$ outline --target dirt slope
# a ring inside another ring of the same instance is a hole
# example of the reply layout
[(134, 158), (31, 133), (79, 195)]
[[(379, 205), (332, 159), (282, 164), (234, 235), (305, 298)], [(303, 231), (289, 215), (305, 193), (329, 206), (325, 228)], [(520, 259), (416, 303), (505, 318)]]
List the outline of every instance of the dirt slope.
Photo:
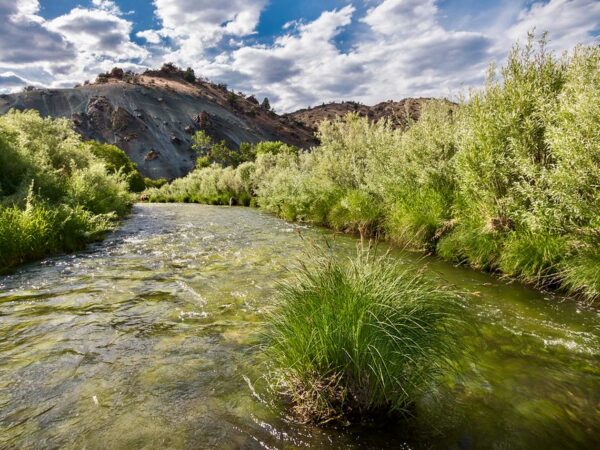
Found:
[(303, 109), (290, 113), (285, 116), (301, 125), (313, 130), (317, 129), (319, 123), (324, 120), (332, 120), (338, 117), (344, 116), (349, 113), (354, 112), (373, 121), (377, 121), (385, 117), (389, 120), (394, 127), (404, 127), (407, 123), (407, 119), (416, 120), (419, 118), (422, 105), (432, 99), (428, 98), (408, 98), (398, 101), (389, 101), (380, 103), (374, 106), (369, 106), (350, 101), (346, 102), (325, 104), (311, 108)]
[(89, 84), (71, 89), (37, 89), (9, 95), (0, 95), (0, 115), (12, 108), (21, 110), (30, 109), (38, 110), (43, 116), (64, 117), (72, 119), (78, 132), (88, 139), (95, 139), (117, 145), (136, 163), (143, 174), (153, 178), (173, 178), (182, 176), (193, 169), (195, 157), (190, 148), (192, 135), (198, 130), (203, 129), (216, 140), (224, 139), (232, 147), (237, 147), (243, 142), (253, 143), (265, 140), (279, 140), (302, 147), (309, 147), (315, 144), (312, 130), (292, 122), (289, 118), (285, 118), (259, 107), (256, 100), (228, 92), (226, 88), (202, 81), (191, 83), (184, 81), (178, 73), (164, 73), (160, 71), (149, 71), (131, 78), (109, 78), (100, 83)]

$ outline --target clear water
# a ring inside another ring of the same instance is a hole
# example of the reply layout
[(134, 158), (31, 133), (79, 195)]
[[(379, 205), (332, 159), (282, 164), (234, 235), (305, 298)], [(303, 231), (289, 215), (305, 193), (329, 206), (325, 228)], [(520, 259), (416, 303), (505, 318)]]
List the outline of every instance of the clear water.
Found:
[[(290, 275), (285, 267), (299, 258), (307, 244), (294, 232), (296, 226), (251, 209), (187, 205), (138, 205), (119, 231), (86, 252), (51, 259), (20, 268), (16, 273), (0, 278), (0, 448), (147, 449), (359, 448), (530, 449), (600, 448), (600, 317), (597, 309), (435, 260), (398, 252), (393, 253), (407, 264), (427, 265), (431, 274), (470, 293), (464, 319), (473, 325), (464, 334), (460, 376), (448, 380), (420, 400), (413, 420), (385, 423), (376, 428), (327, 429), (298, 425), (286, 419), (285, 411), (261, 400), (260, 335), (265, 312), (272, 306), (275, 283)], [(352, 252), (356, 243), (353, 238), (337, 236), (336, 247), (341, 252)], [(305, 227), (304, 237), (319, 240), (329, 232)]]

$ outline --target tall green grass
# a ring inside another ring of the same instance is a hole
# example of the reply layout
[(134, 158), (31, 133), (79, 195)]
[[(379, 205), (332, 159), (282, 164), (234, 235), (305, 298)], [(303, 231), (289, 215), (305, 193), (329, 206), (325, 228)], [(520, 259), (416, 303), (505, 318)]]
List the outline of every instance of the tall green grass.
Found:
[(269, 380), (275, 392), (283, 396), (290, 402), (297, 419), (306, 422), (324, 423), (334, 421), (344, 423), (359, 421), (369, 416), (401, 414), (408, 411), (414, 401), (434, 384), (440, 375), (452, 370), (449, 360), (455, 349), (454, 332), (456, 327), (457, 295), (451, 291), (439, 288), (420, 274), (401, 266), (398, 262), (387, 257), (374, 257), (365, 252), (347, 260), (321, 255), (298, 268), (294, 278), (280, 288), (278, 309), (269, 317), (266, 354), (271, 366)]

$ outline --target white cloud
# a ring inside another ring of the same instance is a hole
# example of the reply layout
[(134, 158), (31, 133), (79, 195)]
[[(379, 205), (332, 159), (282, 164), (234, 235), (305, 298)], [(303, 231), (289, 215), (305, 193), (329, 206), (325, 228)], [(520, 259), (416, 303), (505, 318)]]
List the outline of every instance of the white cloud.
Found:
[(99, 72), (107, 70), (117, 63), (129, 68), (140, 68), (139, 64), (150, 56), (149, 51), (130, 40), (132, 23), (122, 17), (122, 12), (113, 0), (93, 0), (91, 8), (76, 7), (67, 13), (52, 20), (46, 20), (39, 15), (40, 6), (38, 0), (18, 0), (9, 4), (4, 0), (0, 0), (0, 16), (5, 23), (0, 39), (0, 69), (35, 73), (40, 81), (44, 81), (53, 86), (68, 86), (87, 78), (94, 78)]
[(60, 34), (77, 48), (79, 58), (86, 60), (100, 58), (110, 58), (116, 61), (124, 61), (148, 56), (147, 50), (132, 42), (129, 37), (132, 29), (132, 24), (118, 15), (113, 8), (106, 9), (106, 1), (102, 1), (100, 9), (75, 8), (65, 15), (56, 18), (46, 23), (48, 29)]
[(39, 85), (39, 83), (33, 82), (12, 72), (5, 72), (0, 74), (0, 93), (13, 92), (25, 86), (32, 85)]
[(114, 1), (110, 0), (92, 0), (92, 4), (98, 9), (101, 10), (106, 11), (112, 14), (117, 15), (121, 14), (121, 12), (120, 8), (116, 5)]
[(38, 0), (19, 0), (15, 2), (2, 0), (0, 4), (0, 22), (2, 22), (2, 33), (0, 33), (0, 68), (10, 69), (38, 63), (43, 61), (50, 65), (67, 61), (75, 56), (75, 49), (59, 34), (47, 29), (44, 25), (44, 19), (37, 15), (39, 8)]
[(146, 42), (139, 44), (131, 40), (133, 24), (120, 9), (118, 0), (92, 0), (90, 8), (77, 7), (62, 16), (49, 20), (41, 18), (39, 0), (0, 0), (0, 18), (4, 23), (0, 43), (0, 83), (42, 82), (60, 86), (93, 77), (117, 64), (126, 69), (138, 70), (170, 61), (185, 67), (191, 66), (199, 73), (216, 81), (228, 83), (234, 89), (269, 97), (278, 110), (286, 111), (323, 101), (353, 99), (367, 103), (418, 95), (430, 96), (451, 95), (482, 82), (485, 68), (490, 61), (502, 62), (515, 39), (523, 40), (533, 27), (539, 33), (548, 29), (552, 48), (559, 50), (571, 49), (576, 43), (597, 43), (600, 26), (600, 3), (596, 0), (513, 0), (496, 4), (495, 13), (476, 11), (486, 17), (486, 25), (477, 27), (468, 21), (446, 21), (443, 1), (435, 0), (369, 0), (370, 7), (359, 16), (353, 4), (323, 13), (311, 23), (301, 16), (285, 24), (277, 37), (270, 43), (257, 44), (254, 37), (267, 0), (153, 0), (158, 27), (137, 32), (136, 37)]
[(158, 44), (160, 43), (162, 39), (160, 33), (154, 30), (146, 30), (135, 33), (137, 37), (145, 39), (148, 43), (153, 44)]
[(438, 11), (435, 0), (416, 1), (412, 0), (388, 0), (380, 3), (379, 5), (368, 10), (367, 15), (361, 20), (369, 25), (374, 32), (394, 36), (412, 35), (420, 33), (428, 32), (439, 27), (434, 17)]
[(171, 38), (175, 45), (175, 51), (165, 56), (168, 59), (181, 64), (188, 64), (205, 56), (205, 49), (216, 46), (226, 35), (240, 37), (253, 34), (259, 21), (261, 11), (266, 4), (266, 0), (222, 0), (218, 2), (211, 0), (154, 0), (157, 18), (161, 21), (162, 27), (159, 34)]
[(272, 46), (250, 46), (242, 47), (205, 68), (213, 78), (228, 78), (247, 90), (269, 96), (280, 110), (286, 111), (317, 102), (345, 99), (353, 99), (372, 104), (389, 98), (400, 98), (412, 95), (445, 95), (476, 82), (480, 82), (491, 41), (481, 33), (446, 31), (436, 20), (437, 9), (433, 1), (425, 2), (414, 0), (386, 0), (368, 11), (361, 21), (369, 26), (369, 30), (346, 53), (340, 50), (335, 41), (336, 37), (351, 24), (356, 11), (352, 6), (322, 13), (315, 21), (297, 26), (297, 31), (278, 38)]
[(548, 2), (536, 2), (529, 7), (521, 10), (517, 19), (517, 23), (510, 27), (507, 33), (508, 41), (522, 40), (526, 38), (528, 32), (535, 28), (537, 33), (548, 31), (548, 36), (550, 40), (550, 48), (558, 50), (570, 49), (579, 44), (587, 44), (599, 41), (597, 36), (593, 35), (594, 30), (600, 29), (600, 2), (592, 0), (552, 0)]

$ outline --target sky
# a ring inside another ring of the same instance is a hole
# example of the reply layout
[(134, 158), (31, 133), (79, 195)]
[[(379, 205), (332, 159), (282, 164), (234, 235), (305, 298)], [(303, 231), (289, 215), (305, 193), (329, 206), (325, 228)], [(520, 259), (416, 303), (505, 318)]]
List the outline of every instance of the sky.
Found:
[(0, 92), (12, 92), (26, 86), (72, 87), (116, 66), (136, 71), (159, 67), (165, 62), (193, 68), (198, 75), (215, 82), (226, 83), (231, 89), (267, 98), (279, 113), (331, 101), (353, 100), (368, 104), (408, 97), (431, 96), (458, 97), (483, 84), (487, 66), (493, 62), (501, 65), (513, 44), (526, 41), (528, 32), (547, 32), (551, 49), (559, 53), (570, 50), (577, 44), (600, 45), (600, 0), (215, 0), (0, 0)]

